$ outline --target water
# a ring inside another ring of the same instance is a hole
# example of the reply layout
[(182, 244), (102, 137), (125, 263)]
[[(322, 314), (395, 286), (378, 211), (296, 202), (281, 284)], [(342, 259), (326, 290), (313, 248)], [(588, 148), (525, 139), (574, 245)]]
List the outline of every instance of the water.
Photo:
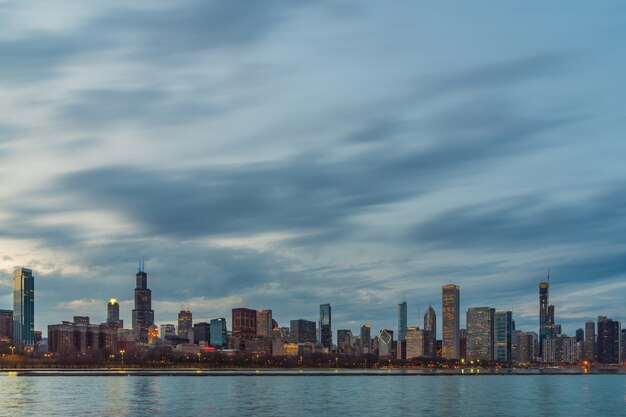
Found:
[(605, 417), (626, 415), (626, 375), (467, 376), (234, 376), (204, 377), (174, 376), (66, 376), (20, 377), (0, 374), (0, 416), (38, 415), (43, 416), (211, 416), (424, 416), (598, 416)]

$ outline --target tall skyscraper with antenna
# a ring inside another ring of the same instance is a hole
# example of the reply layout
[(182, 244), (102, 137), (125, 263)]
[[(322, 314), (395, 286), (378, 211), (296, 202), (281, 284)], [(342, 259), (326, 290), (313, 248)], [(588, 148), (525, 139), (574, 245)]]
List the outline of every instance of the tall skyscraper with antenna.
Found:
[(154, 323), (154, 312), (151, 307), (151, 290), (147, 288), (147, 274), (145, 271), (145, 264), (143, 258), (142, 258), (139, 265), (139, 270), (136, 276), (135, 301), (135, 307), (132, 312), (133, 330), (138, 341), (146, 343), (148, 342), (148, 334), (150, 326)]

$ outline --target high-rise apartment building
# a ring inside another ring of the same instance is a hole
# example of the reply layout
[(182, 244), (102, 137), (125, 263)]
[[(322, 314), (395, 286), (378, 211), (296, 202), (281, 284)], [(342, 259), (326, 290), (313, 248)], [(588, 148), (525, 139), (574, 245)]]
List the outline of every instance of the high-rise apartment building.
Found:
[(494, 321), (495, 309), (488, 307), (474, 307), (467, 310), (467, 360), (479, 360), (488, 361), (493, 360), (494, 336)]
[(496, 312), (494, 316), (494, 342), (495, 346), (494, 351), (494, 359), (501, 362), (508, 362), (512, 361), (512, 336), (513, 328), (512, 311), (504, 311), (502, 312)]
[(331, 349), (333, 344), (332, 339), (332, 331), (331, 308), (331, 304), (321, 304), (320, 307), (319, 330), (320, 337), (319, 341), (325, 348)]
[(442, 357), (446, 359), (460, 359), (460, 336), (459, 332), (460, 328), (460, 287), (453, 284), (449, 284), (442, 287), (442, 324), (443, 328), (442, 347)]
[(437, 342), (436, 331), (437, 327), (436, 314), (434, 308), (430, 304), (424, 315), (424, 356), (430, 358), (435, 358), (437, 354)]
[(408, 318), (407, 305), (406, 301), (401, 302), (403, 303), (398, 304), (398, 341), (402, 341), (406, 339), (406, 335), (408, 323)]
[(536, 361), (537, 339), (537, 334), (533, 332), (521, 332), (518, 336), (518, 356), (517, 361), (522, 362), (531, 363)]
[(26, 347), (34, 347), (34, 277), (31, 270), (26, 268), (18, 268), (15, 272), (13, 282), (13, 337), (14, 343), (20, 351)]
[(151, 307), (151, 290), (147, 288), (147, 274), (145, 271), (145, 265), (142, 259), (139, 266), (139, 270), (136, 276), (135, 301), (135, 307), (132, 312), (133, 331), (138, 341), (145, 343), (148, 343), (148, 334), (151, 326), (154, 322), (154, 312)]

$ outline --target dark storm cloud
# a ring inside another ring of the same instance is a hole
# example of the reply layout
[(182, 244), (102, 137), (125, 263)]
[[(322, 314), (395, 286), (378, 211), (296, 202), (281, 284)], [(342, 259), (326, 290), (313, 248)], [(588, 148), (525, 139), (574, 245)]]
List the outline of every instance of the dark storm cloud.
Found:
[(486, 248), (492, 250), (508, 250), (555, 244), (578, 243), (578, 244), (619, 243), (621, 234), (626, 233), (626, 223), (624, 213), (626, 206), (626, 185), (620, 184), (608, 187), (604, 191), (572, 203), (555, 203), (543, 195), (525, 195), (482, 204), (475, 204), (452, 209), (417, 225), (412, 232), (412, 239), (418, 243), (451, 248)]

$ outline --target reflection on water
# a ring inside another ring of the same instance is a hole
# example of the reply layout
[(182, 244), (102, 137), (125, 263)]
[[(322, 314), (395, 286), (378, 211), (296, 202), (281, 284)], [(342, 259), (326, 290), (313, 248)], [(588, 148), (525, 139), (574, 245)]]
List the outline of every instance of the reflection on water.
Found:
[(403, 376), (374, 377), (358, 376), (329, 377), (319, 376), (292, 377), (286, 376), (249, 376), (195, 377), (173, 376), (148, 377), (140, 376), (80, 377), (18, 377), (0, 374), (0, 416), (40, 415), (65, 417), (91, 415), (118, 416), (173, 416), (206, 415), (232, 416), (241, 415), (270, 416), (327, 415), (357, 416), (370, 415), (470, 416), (622, 416), (626, 405), (626, 375), (529, 376), (433, 376), (425, 377)]

